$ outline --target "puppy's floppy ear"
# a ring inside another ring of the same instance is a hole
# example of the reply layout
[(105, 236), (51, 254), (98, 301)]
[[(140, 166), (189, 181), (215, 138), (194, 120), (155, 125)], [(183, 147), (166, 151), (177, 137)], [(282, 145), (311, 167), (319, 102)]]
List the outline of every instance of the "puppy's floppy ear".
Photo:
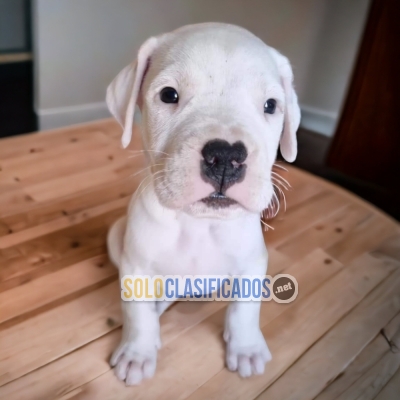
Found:
[(274, 49), (271, 48), (272, 54), (276, 62), (285, 94), (285, 104), (284, 125), (282, 135), (280, 141), (280, 148), (282, 156), (289, 162), (293, 162), (296, 158), (297, 154), (297, 143), (296, 132), (299, 126), (301, 115), (297, 97), (293, 85), (293, 72), (289, 60)]
[(122, 145), (125, 149), (128, 146), (131, 140), (135, 108), (143, 79), (149, 64), (150, 58), (158, 44), (158, 38), (152, 36), (141, 46), (138, 53), (136, 62), (132, 63), (124, 68), (116, 77), (108, 87), (106, 98), (107, 105), (111, 113), (123, 128)]

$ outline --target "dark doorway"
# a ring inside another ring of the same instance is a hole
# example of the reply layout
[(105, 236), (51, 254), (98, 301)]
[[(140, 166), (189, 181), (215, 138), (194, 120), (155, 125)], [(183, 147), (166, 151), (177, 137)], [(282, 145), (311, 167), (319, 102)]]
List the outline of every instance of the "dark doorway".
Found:
[(34, 109), (33, 78), (33, 67), (31, 29), (31, 5), (29, 0), (0, 0), (0, 137), (10, 136), (34, 131), (38, 128)]
[(373, 0), (357, 62), (347, 98), (341, 118), (329, 152), (327, 162), (329, 167), (348, 176), (365, 183), (368, 199), (394, 216), (400, 219), (400, 191), (399, 187), (400, 167), (400, 120), (399, 116), (400, 104), (400, 98), (398, 94), (400, 90), (400, 26), (399, 22), (400, 12), (400, 2), (396, 0)]

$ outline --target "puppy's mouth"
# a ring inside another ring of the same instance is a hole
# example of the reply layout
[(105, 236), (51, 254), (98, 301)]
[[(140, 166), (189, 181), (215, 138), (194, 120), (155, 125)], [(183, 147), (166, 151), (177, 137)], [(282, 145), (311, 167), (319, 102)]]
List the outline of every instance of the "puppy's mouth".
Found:
[(231, 206), (237, 204), (237, 202), (231, 198), (228, 197), (224, 194), (220, 192), (215, 192), (205, 198), (204, 198), (200, 200), (208, 206), (212, 208), (218, 209), (219, 208), (226, 208)]

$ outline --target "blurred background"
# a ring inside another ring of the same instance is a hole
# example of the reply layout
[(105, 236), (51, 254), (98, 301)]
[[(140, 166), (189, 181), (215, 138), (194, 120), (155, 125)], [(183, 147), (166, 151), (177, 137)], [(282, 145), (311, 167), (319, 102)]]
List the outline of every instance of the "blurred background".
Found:
[(292, 62), (302, 113), (301, 127), (299, 131), (299, 154), (296, 165), (344, 186), (380, 207), (396, 218), (400, 218), (399, 176), (400, 172), (400, 124), (397, 115), (400, 104), (398, 99), (400, 60), (399, 0), (120, 0), (0, 0), (0, 137), (56, 128), (109, 117), (104, 99), (106, 87), (117, 73), (135, 58), (135, 51), (146, 38), (187, 24), (208, 21), (228, 22), (243, 26), (286, 55)]

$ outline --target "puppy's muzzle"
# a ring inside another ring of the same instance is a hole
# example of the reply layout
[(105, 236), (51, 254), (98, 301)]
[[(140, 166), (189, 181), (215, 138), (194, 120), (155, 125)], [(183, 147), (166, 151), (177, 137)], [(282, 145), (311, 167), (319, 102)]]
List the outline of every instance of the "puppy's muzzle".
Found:
[(247, 151), (245, 146), (241, 141), (236, 142), (231, 145), (227, 141), (216, 139), (206, 143), (202, 150), (203, 159), (201, 162), (201, 175), (204, 181), (211, 183), (215, 190), (216, 194), (223, 195), (229, 187), (244, 180), (247, 165), (243, 164), (247, 157)]

